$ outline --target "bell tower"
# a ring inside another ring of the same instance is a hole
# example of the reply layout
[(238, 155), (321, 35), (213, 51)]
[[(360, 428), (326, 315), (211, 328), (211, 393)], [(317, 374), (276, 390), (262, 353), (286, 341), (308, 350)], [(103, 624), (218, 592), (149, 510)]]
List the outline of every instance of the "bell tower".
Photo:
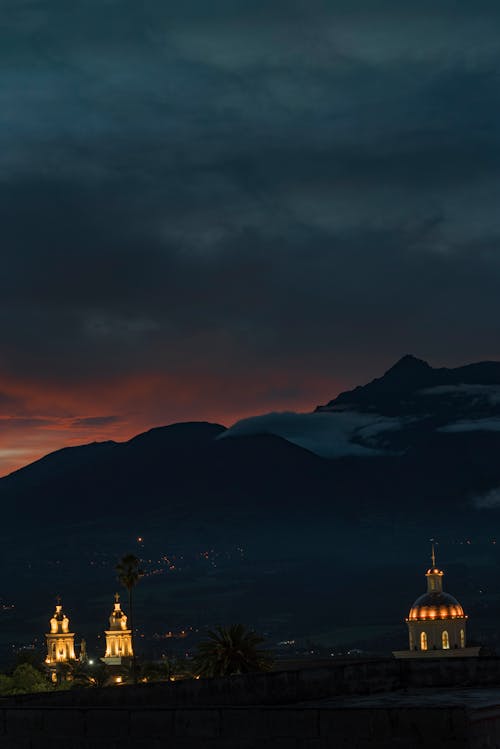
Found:
[(120, 665), (125, 663), (133, 657), (131, 630), (127, 628), (127, 617), (121, 608), (120, 601), (120, 596), (116, 592), (114, 607), (109, 618), (110, 629), (105, 631), (106, 643), (106, 649), (105, 656), (101, 660), (108, 665)]
[(63, 611), (60, 597), (58, 596), (56, 600), (56, 605), (54, 614), (50, 621), (50, 632), (46, 634), (47, 650), (46, 664), (52, 666), (58, 664), (76, 660), (74, 645), (75, 634), (69, 631), (69, 619)]

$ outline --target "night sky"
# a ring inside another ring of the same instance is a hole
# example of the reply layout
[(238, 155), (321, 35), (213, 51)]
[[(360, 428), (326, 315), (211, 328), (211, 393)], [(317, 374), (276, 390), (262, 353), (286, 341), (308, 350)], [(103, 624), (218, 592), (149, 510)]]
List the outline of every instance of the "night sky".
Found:
[(229, 425), (241, 417), (273, 410), (309, 410), (343, 390), (377, 376), (408, 351), (439, 366), (499, 357), (500, 208), (500, 7), (497, 1), (441, 1), (197, 0), (0, 0), (0, 203), (1, 225), (0, 474), (62, 445), (109, 438), (123, 439), (152, 426), (190, 419), (208, 419)]

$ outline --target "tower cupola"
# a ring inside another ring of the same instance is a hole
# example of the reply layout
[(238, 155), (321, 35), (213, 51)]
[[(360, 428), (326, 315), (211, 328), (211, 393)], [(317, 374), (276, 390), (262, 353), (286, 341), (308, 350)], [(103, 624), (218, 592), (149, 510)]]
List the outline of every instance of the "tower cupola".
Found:
[(114, 607), (109, 618), (110, 630), (127, 630), (127, 617), (121, 608), (120, 597), (118, 593), (116, 593)]

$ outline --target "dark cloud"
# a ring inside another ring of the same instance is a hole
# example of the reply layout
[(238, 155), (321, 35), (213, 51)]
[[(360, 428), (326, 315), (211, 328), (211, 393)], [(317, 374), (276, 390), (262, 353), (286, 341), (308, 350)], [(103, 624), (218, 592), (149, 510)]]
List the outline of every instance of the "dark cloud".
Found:
[(10, 417), (6, 418), (0, 418), (0, 430), (5, 430), (9, 432), (15, 430), (36, 429), (49, 427), (57, 425), (57, 422), (47, 419), (23, 417)]
[(92, 428), (105, 426), (118, 423), (121, 421), (120, 417), (110, 415), (108, 416), (103, 416), (91, 417), (79, 418), (74, 420), (71, 425), (73, 427), (77, 427)]
[[(264, 407), (272, 406), (262, 384), (276, 394), (275, 372), (283, 371), (283, 390), (326, 402), (335, 392), (315, 393), (310, 373), (347, 385), (366, 380), (408, 350), (443, 365), (498, 355), (499, 293), (500, 105), (498, 36), (500, 12), (496, 3), (444, 0), (440, 3), (352, 2), (225, 0), (175, 5), (154, 0), (76, 0), (69, 6), (61, 0), (3, 2), (0, 36), (0, 207), (3, 269), (0, 279), (2, 359), (0, 377), (32, 387), (84, 387), (100, 401), (100, 382), (149, 376), (200, 381), (198, 403), (207, 379), (240, 382), (241, 415), (246, 414), (250, 370)], [(158, 418), (179, 417), (179, 399), (172, 385), (171, 407), (167, 399)], [(68, 405), (62, 415), (84, 427), (87, 415)], [(50, 418), (58, 404), (52, 399), (49, 410), (34, 418)], [(230, 396), (224, 386), (218, 401)]]
[(22, 407), (22, 403), (20, 399), (8, 393), (2, 392), (0, 390), (0, 410), (10, 412), (8, 411), (15, 409), (19, 409)]

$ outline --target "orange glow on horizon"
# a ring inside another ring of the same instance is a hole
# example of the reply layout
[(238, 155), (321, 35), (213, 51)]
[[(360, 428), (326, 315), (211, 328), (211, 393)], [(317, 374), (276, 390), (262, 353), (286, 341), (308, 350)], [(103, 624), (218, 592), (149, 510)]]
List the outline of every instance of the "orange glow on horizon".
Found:
[(170, 375), (146, 374), (106, 380), (89, 379), (73, 385), (0, 376), (0, 393), (6, 394), (8, 403), (0, 411), (0, 477), (7, 474), (61, 448), (105, 440), (125, 441), (150, 428), (185, 421), (207, 421), (229, 426), (241, 419), (273, 411), (312, 411), (316, 405), (326, 402), (347, 387), (326, 376), (305, 376), (299, 371), (293, 376), (277, 372), (251, 372), (243, 377), (231, 377), (218, 373), (181, 373)]

